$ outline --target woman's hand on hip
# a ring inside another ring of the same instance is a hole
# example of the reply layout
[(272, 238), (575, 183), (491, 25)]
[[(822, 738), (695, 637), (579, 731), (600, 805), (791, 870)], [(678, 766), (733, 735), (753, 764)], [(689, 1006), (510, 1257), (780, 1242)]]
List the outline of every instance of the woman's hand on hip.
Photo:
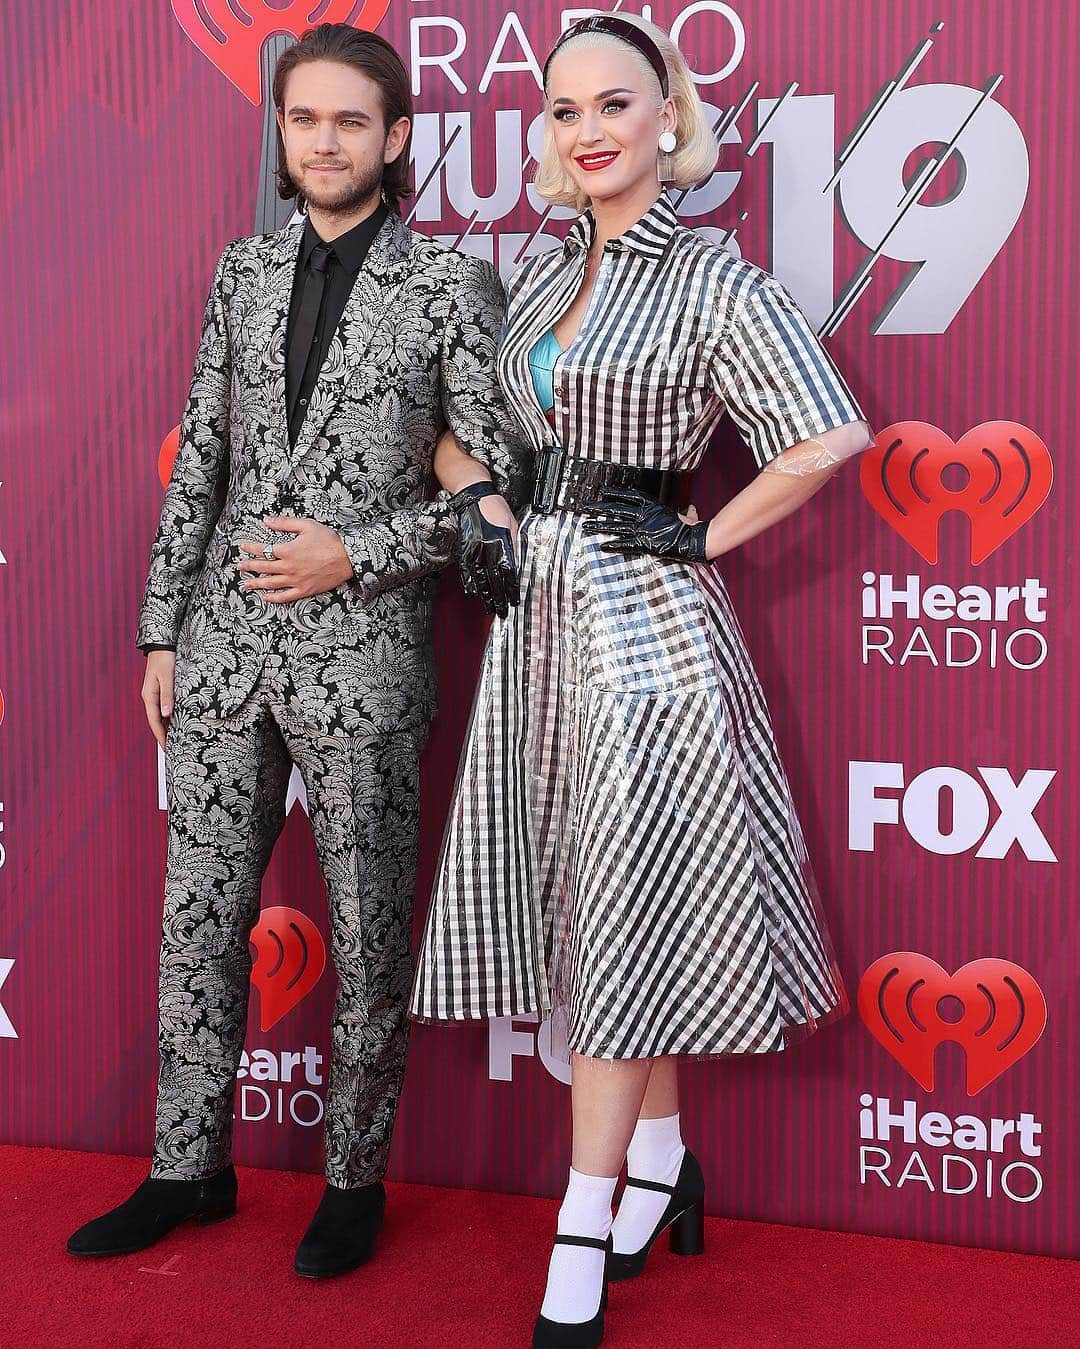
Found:
[(708, 562), (706, 547), (708, 523), (699, 520), (692, 505), (685, 515), (634, 489), (613, 487), (606, 490), (601, 500), (585, 505), (587, 517), (583, 526), (583, 533), (593, 536), (607, 536), (599, 545), (602, 551), (623, 553), (628, 556), (652, 555), (664, 559), (695, 563)]

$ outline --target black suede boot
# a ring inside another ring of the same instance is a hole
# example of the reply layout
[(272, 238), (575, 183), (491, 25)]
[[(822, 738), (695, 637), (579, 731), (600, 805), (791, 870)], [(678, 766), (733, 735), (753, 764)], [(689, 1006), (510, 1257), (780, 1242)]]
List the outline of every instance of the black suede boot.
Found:
[(232, 1165), (212, 1177), (194, 1180), (146, 1179), (122, 1205), (79, 1228), (68, 1240), (67, 1251), (75, 1256), (102, 1256), (132, 1253), (153, 1245), (180, 1223), (193, 1219), (202, 1226), (233, 1216), (236, 1212), (237, 1180)]
[(322, 1199), (297, 1251), (294, 1268), (297, 1274), (311, 1278), (319, 1278), (339, 1274), (355, 1268), (369, 1260), (374, 1252), (375, 1238), (381, 1227), (385, 1206), (385, 1191), (381, 1182), (345, 1190), (327, 1183)]

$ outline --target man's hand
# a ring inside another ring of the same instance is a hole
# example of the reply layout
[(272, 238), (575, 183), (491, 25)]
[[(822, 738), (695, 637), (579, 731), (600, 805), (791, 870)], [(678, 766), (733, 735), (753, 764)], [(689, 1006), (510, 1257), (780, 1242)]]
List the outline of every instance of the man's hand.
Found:
[(148, 722), (159, 746), (164, 750), (167, 730), (167, 720), (172, 714), (174, 702), (174, 679), (176, 656), (172, 651), (157, 650), (148, 653), (145, 673), (141, 694)]
[(239, 564), (239, 570), (245, 574), (244, 588), (259, 591), (268, 603), (285, 603), (330, 591), (353, 576), (353, 570), (340, 536), (327, 526), (309, 518), (269, 517), (263, 523), (271, 530), (295, 534), (293, 539), (273, 544), (273, 559), (265, 559), (263, 544), (249, 540), (241, 540), (240, 547), (246, 556)]

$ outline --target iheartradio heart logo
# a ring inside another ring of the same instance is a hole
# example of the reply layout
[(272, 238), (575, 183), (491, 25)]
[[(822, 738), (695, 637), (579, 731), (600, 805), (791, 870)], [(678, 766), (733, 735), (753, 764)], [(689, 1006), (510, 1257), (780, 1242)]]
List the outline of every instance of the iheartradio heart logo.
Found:
[(298, 1004), (315, 987), (326, 965), (325, 943), (317, 926), (303, 912), (284, 906), (263, 908), (258, 924), (250, 935), (257, 952), (250, 978), (260, 994), (260, 1030), (267, 1031)]
[[(951, 975), (928, 956), (911, 952), (897, 952), (881, 957), (866, 970), (859, 985), (858, 1008), (864, 1023), (877, 1040), (928, 1093), (934, 1089), (934, 1056), (939, 1044), (950, 1040), (966, 1050), (966, 1093), (973, 1097), (1020, 1059), (1038, 1042), (1047, 1022), (1047, 1009), (1043, 993), (1031, 974), (1012, 962), (988, 957), (970, 962)], [(954, 998), (961, 1006), (959, 1017), (946, 1015), (942, 1000)]]
[(264, 41), (274, 34), (287, 34), (297, 39), (313, 24), (350, 22), (356, 28), (374, 31), (387, 13), (391, 0), (368, 0), (358, 5), (356, 0), (287, 0), (273, 4), (265, 0), (172, 0), (173, 13), (187, 37), (253, 105), (259, 106), (262, 100), (260, 57)]
[(0, 727), (3, 723), (5, 714), (5, 701), (2, 689), (0, 689)]
[(929, 563), (937, 564), (939, 529), (943, 515), (954, 510), (966, 515), (970, 523), (972, 565), (978, 565), (1033, 517), (1048, 496), (1053, 480), (1052, 460), (1046, 444), (1028, 428), (1012, 421), (990, 421), (970, 429), (956, 443), (941, 429), (922, 421), (891, 424), (877, 436), (874, 446), (863, 455), (860, 468), (861, 484), (869, 504)]

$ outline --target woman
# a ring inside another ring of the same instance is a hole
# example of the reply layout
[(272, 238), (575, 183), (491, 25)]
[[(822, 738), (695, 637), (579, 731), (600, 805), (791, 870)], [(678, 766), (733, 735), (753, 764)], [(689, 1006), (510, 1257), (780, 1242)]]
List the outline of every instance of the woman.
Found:
[[(702, 1250), (703, 1178), (680, 1136), (675, 1055), (776, 1051), (847, 1007), (816, 907), (802, 839), (759, 686), (713, 560), (790, 514), (871, 439), (859, 407), (789, 296), (770, 276), (681, 227), (661, 185), (691, 186), (712, 171), (718, 153), (682, 56), (660, 29), (631, 16), (598, 16), (569, 28), (545, 66), (548, 129), (536, 187), (550, 201), (588, 207), (560, 249), (529, 260), (513, 280), (499, 370), (504, 389), (539, 457), (534, 504), (521, 523), (520, 602), (492, 627), (442, 853), (412, 1002), (414, 1016), (434, 1020), (564, 1011), (572, 1057), (573, 1159), (533, 1345), (594, 1346), (602, 1340), (606, 1281), (638, 1274), (655, 1238), (670, 1225), (674, 1250)], [(726, 409), (764, 470), (708, 522), (678, 513), (692, 470)], [(436, 467), (443, 485), (457, 494), (468, 541), (510, 525), (510, 514), (479, 463), (444, 443)], [(624, 1158), (630, 1175), (613, 1225), (610, 1204)]]

